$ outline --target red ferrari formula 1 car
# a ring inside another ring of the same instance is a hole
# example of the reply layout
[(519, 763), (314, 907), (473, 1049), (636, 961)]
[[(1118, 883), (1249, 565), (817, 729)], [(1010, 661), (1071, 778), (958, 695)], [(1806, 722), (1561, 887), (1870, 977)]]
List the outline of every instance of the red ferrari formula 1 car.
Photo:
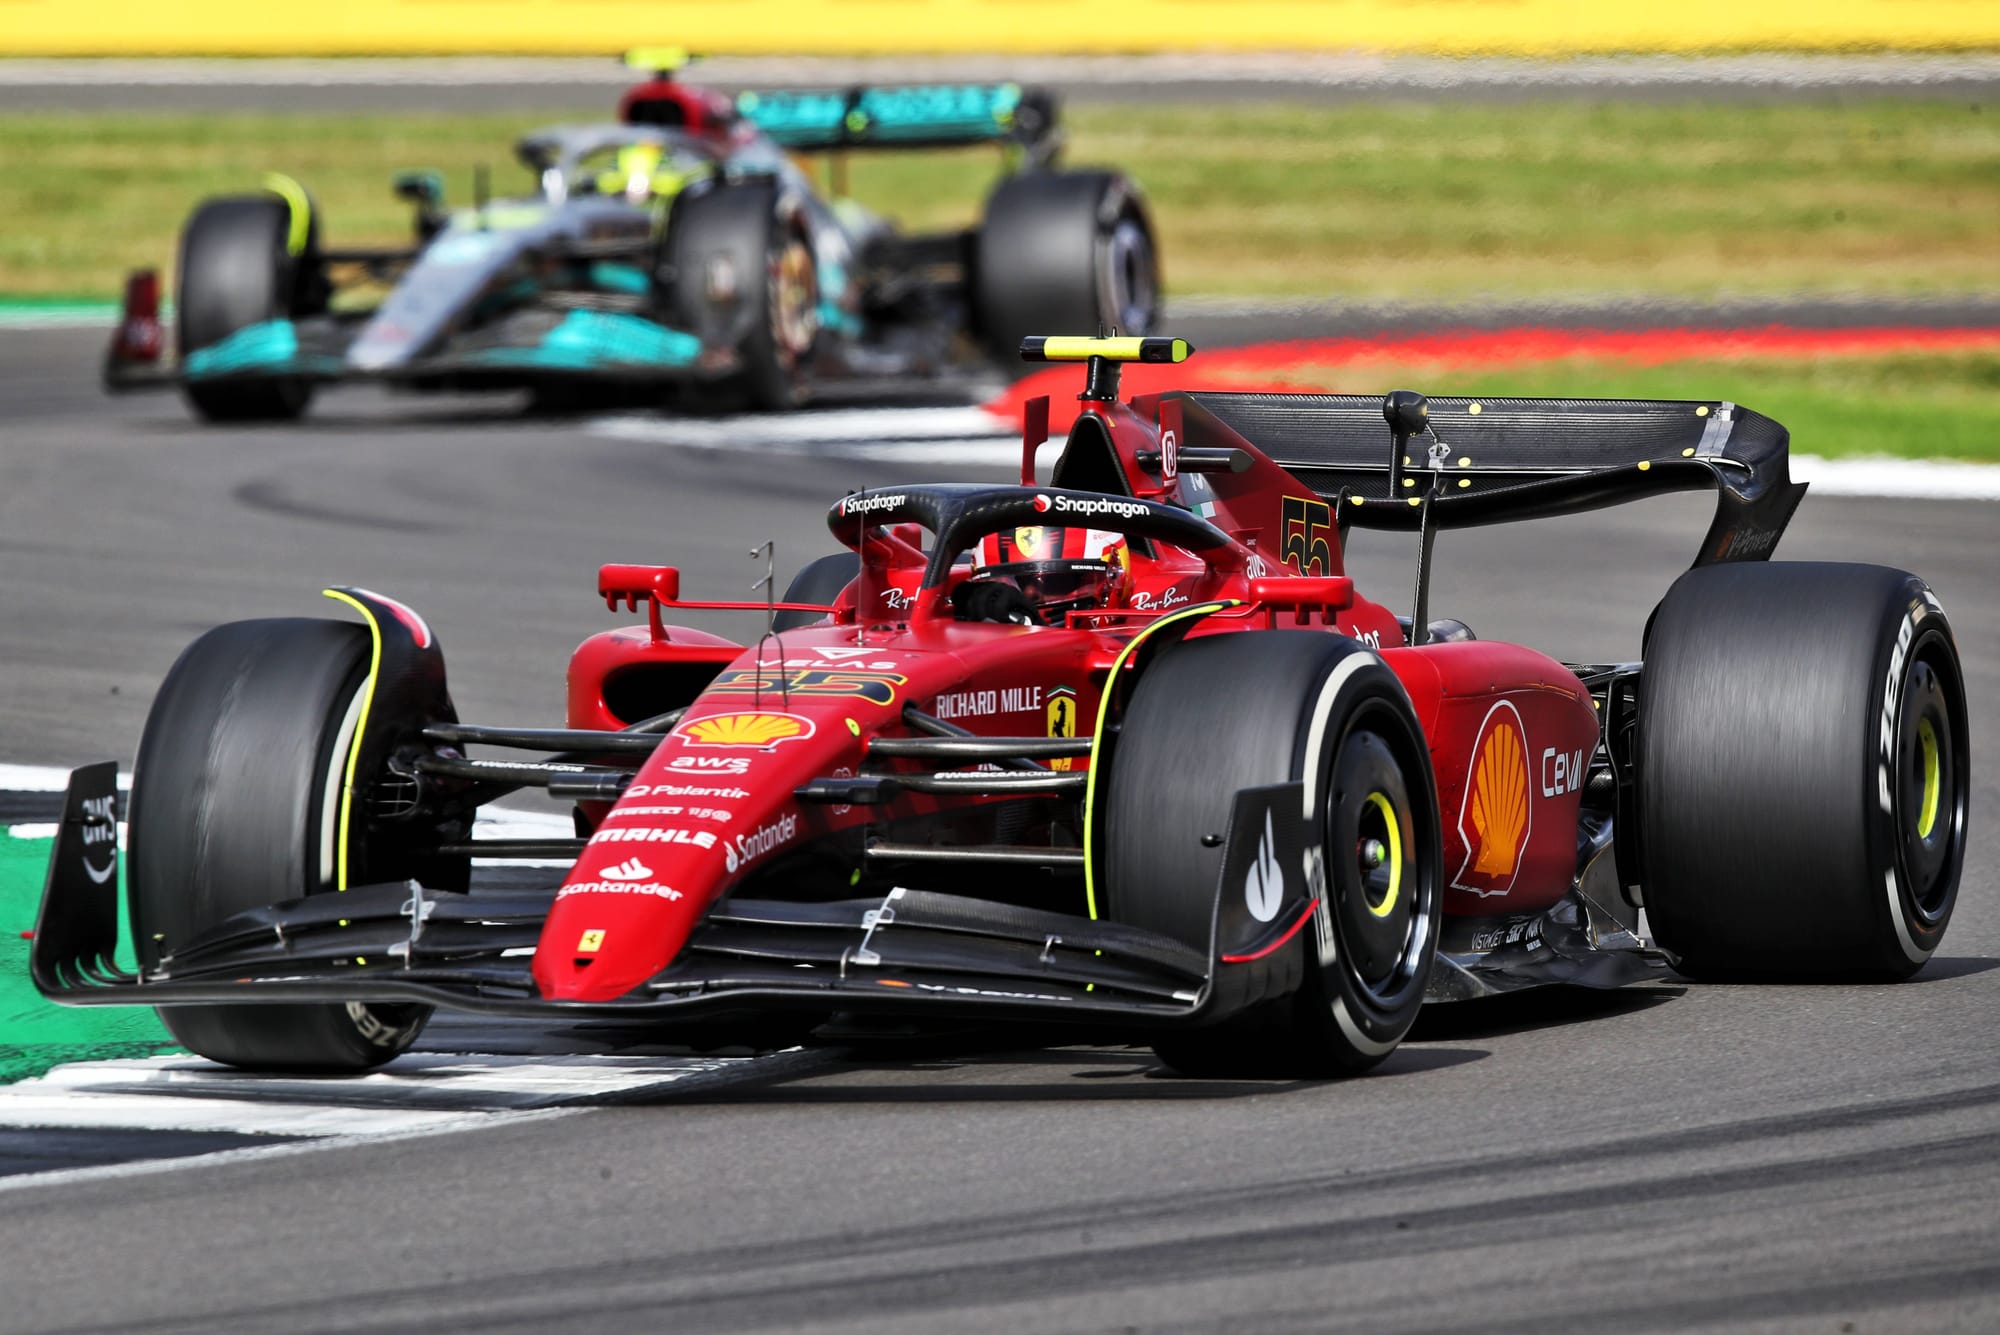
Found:
[[(1020, 486), (911, 485), (847, 495), (827, 515), (844, 552), (807, 567), (748, 646), (667, 621), (668, 613), (742, 604), (687, 602), (670, 566), (606, 565), (598, 592), (647, 620), (587, 639), (570, 663), (566, 729), (478, 726), (457, 721), (436, 634), (407, 606), (357, 589), (330, 590), (362, 620), (267, 620), (223, 625), (192, 644), (161, 688), (139, 753), (129, 809), (129, 893), (139, 972), (117, 969), (113, 767), (77, 771), (31, 957), (38, 986), (63, 1004), (152, 1004), (193, 1051), (242, 1067), (364, 1070), (403, 1051), (434, 1006), (521, 1015), (646, 1019), (718, 1042), (789, 1043), (822, 1027), (1052, 1020), (1145, 1042), (1186, 1073), (1331, 1074), (1368, 1068), (1394, 1050), (1423, 1004), (1557, 981), (1606, 987), (1662, 974), (1895, 978), (1921, 968), (1948, 926), (1964, 855), (1969, 761), (1962, 676), (1946, 615), (1921, 579), (1883, 567), (1766, 562), (1799, 499), (1780, 425), (1730, 403), (1171, 393), (1119, 400), (1119, 361), (1183, 359), (1177, 339), (1028, 339), (1029, 359), (1088, 361), (1083, 410), (1045, 484), (1035, 469), (1048, 401), (1030, 404)], [(1571, 664), (1428, 617), (1426, 567), (1436, 529), (1553, 514), (1687, 487), (1715, 489), (1719, 508), (1698, 557), (1653, 613), (1642, 663)], [(1422, 534), (1412, 616), (1363, 597), (1342, 572), (1343, 537), (1355, 526)], [(474, 840), (474, 809), (524, 786), (575, 801), (574, 840)], [(475, 859), (564, 858), (541, 888), (466, 889)], [(544, 752), (545, 759), (469, 758), (470, 748)]]

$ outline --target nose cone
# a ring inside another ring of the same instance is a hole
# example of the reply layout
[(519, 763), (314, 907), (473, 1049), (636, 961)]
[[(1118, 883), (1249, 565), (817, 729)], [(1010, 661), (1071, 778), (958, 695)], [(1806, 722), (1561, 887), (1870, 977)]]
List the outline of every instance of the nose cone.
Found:
[(640, 856), (629, 856), (588, 872), (597, 879), (572, 880), (561, 892), (544, 926), (531, 971), (541, 995), (548, 1000), (595, 1002), (616, 1000), (664, 970), (685, 939), (693, 906), (682, 892), (659, 879), (660, 874)]

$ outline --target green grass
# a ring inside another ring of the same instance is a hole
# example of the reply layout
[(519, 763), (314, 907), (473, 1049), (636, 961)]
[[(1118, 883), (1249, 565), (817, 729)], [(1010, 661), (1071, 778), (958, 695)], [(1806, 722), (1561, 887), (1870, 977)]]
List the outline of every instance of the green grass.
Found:
[(1776, 419), (1790, 429), (1793, 452), (1831, 457), (1869, 455), (1952, 458), (2000, 464), (2000, 352), (1874, 357), (1829, 357), (1805, 362), (1771, 359), (1703, 360), (1640, 368), (1571, 358), (1527, 367), (1474, 372), (1381, 362), (1330, 368), (1300, 367), (1279, 374), (1289, 382), (1343, 392), (1374, 392), (1402, 384), (1443, 395), (1552, 396), (1718, 399), (1736, 402)]
[[(1120, 164), (1139, 178), (1153, 204), (1173, 291), (1277, 296), (1440, 299), (1619, 292), (1709, 296), (1772, 293), (1945, 293), (2000, 290), (2000, 112), (1963, 100), (1876, 100), (1760, 106), (1640, 103), (1088, 106), (1072, 109), (1070, 162)], [(468, 197), (473, 164), (487, 162), (502, 194), (530, 187), (509, 146), (520, 131), (555, 120), (602, 117), (606, 106), (495, 115), (0, 114), (8, 165), (0, 180), (0, 294), (112, 295), (128, 267), (171, 263), (179, 223), (202, 196), (254, 188), (263, 169), (285, 169), (315, 191), (335, 244), (393, 242), (407, 236), (408, 210), (389, 195), (389, 174), (412, 165), (444, 169), (457, 199)], [(856, 157), (853, 193), (916, 228), (969, 221), (994, 165), (991, 151)]]
[[(62, 1062), (141, 1056), (177, 1049), (150, 1008), (63, 1008), (48, 1003), (35, 992), (28, 974), (29, 943), (20, 934), (33, 928), (53, 839), (21, 839), (0, 827), (0, 1085), (39, 1075)], [(121, 930), (120, 962), (129, 969), (133, 963), (129, 935)]]

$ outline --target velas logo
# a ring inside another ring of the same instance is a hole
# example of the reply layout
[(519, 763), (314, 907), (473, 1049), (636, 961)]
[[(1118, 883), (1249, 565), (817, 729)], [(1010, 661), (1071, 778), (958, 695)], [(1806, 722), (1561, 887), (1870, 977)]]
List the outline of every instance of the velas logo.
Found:
[(768, 751), (785, 742), (801, 740), (812, 736), (816, 727), (810, 719), (785, 713), (745, 712), (711, 716), (684, 724), (677, 732), (685, 744), (720, 747), (752, 747)]
[(1038, 493), (1033, 500), (1033, 508), (1038, 513), (1045, 513), (1050, 510), (1052, 503), (1051, 499), (1048, 495)]
[(1495, 703), (1483, 720), (1474, 745), (1457, 827), (1467, 855), (1452, 885), (1482, 898), (1503, 897), (1511, 891), (1531, 829), (1532, 803), (1525, 731), (1519, 711), (1509, 700)]
[(840, 510), (841, 516), (854, 516), (900, 508), (906, 502), (906, 494), (893, 494), (850, 496), (842, 500)]

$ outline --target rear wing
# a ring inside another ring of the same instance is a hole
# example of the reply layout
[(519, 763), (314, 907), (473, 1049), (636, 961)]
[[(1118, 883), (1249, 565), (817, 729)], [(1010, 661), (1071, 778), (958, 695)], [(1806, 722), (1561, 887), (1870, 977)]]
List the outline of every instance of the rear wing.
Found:
[(1807, 488), (1788, 477), (1788, 430), (1768, 417), (1729, 402), (1434, 397), (1428, 400), (1428, 426), (1409, 440), (1392, 483), (1392, 441), (1380, 396), (1184, 392), (1166, 397), (1181, 399), (1186, 447), (1255, 447), (1332, 504), (1342, 533), (1352, 527), (1408, 531), (1462, 527), (1575, 513), (1671, 492), (1713, 488), (1718, 509), (1694, 565), (1769, 557)]
[(737, 110), (780, 146), (799, 152), (869, 147), (950, 147), (992, 142), (1017, 144), (1036, 166), (1051, 160), (1058, 146), (1056, 98), (1046, 90), (1005, 83), (860, 86), (843, 90), (801, 91), (744, 91), (737, 96)]

